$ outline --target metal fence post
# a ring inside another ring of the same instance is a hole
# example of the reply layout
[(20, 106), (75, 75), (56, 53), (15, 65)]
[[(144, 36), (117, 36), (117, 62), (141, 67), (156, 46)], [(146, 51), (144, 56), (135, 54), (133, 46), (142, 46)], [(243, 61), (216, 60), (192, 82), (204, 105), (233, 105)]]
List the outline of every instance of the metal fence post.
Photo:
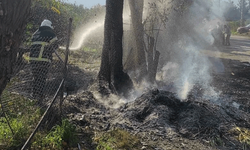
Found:
[[(71, 18), (70, 17), (69, 22), (67, 37), (66, 50), (65, 57), (64, 66), (63, 73), (63, 77), (66, 82), (67, 80), (67, 74), (68, 70), (67, 66), (68, 62), (69, 52), (70, 36), (71, 36), (72, 23), (73, 19)], [(61, 89), (60, 104), (59, 108), (60, 110), (60, 115), (62, 115), (62, 108), (63, 98), (64, 100), (63, 95), (65, 93), (63, 93), (65, 90), (65, 81), (62, 89)]]

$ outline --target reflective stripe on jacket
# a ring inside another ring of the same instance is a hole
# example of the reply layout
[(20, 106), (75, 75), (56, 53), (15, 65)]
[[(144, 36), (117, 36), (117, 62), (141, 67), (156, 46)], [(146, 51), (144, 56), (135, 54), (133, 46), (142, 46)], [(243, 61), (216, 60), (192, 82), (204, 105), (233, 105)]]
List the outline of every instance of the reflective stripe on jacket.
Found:
[(40, 61), (51, 62), (52, 58), (52, 54), (58, 47), (57, 42), (56, 44), (57, 38), (54, 32), (50, 27), (42, 26), (33, 34), (32, 41), (30, 49), (30, 56), (25, 58), (26, 60), (31, 61)]
[(29, 61), (31, 60), (36, 61), (40, 61), (51, 62), (51, 60), (47, 58), (42, 58), (45, 46), (47, 46), (51, 44), (57, 40), (57, 37), (54, 38), (48, 42), (44, 42), (40, 41), (32, 42), (31, 46), (32, 45), (41, 45), (41, 50), (40, 48), (39, 56), (37, 57), (26, 57), (25, 59)]

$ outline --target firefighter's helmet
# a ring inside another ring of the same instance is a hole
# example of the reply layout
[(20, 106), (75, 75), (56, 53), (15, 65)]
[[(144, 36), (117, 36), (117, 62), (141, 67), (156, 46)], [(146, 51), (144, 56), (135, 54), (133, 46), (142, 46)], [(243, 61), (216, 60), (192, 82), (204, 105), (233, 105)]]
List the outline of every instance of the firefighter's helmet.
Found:
[(45, 19), (41, 24), (41, 26), (47, 26), (53, 29), (52, 22), (49, 20)]

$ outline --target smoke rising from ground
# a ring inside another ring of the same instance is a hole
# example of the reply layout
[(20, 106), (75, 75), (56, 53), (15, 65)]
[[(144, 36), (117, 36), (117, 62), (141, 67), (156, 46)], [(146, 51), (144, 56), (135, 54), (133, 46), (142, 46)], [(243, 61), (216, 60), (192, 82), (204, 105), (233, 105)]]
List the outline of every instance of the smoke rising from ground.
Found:
[[(216, 6), (208, 2), (204, 1), (199, 3), (194, 2), (190, 8), (185, 14), (180, 14), (173, 9), (169, 16), (169, 20), (165, 26), (161, 26), (159, 35), (156, 43), (157, 47), (156, 49), (161, 52), (160, 64), (159, 64), (161, 72), (157, 74), (157, 80), (164, 81), (164, 85), (158, 88), (174, 92), (182, 100), (186, 99), (194, 87), (200, 87), (203, 91), (203, 97), (207, 99), (217, 100), (219, 96), (219, 92), (215, 90), (211, 84), (212, 79), (211, 74), (211, 66), (214, 65), (202, 51), (213, 44), (214, 39), (210, 32), (212, 28), (216, 27), (218, 20), (223, 21), (222, 16), (222, 12), (217, 12)], [(151, 88), (157, 88), (156, 84), (152, 85), (146, 81), (136, 86), (136, 90), (131, 92), (131, 97), (124, 101), (129, 101), (134, 99), (139, 96), (145, 91)], [(176, 3), (169, 3), (166, 1), (167, 6), (158, 6), (162, 9), (157, 9), (163, 11)], [(149, 3), (145, 2), (144, 10), (148, 10)], [(126, 9), (125, 18), (129, 16), (129, 9)], [(128, 19), (124, 19), (127, 24), (131, 24)], [(144, 15), (149, 15), (149, 12), (144, 12)], [(126, 38), (130, 38), (125, 36), (124, 39), (126, 42)], [(128, 49), (124, 49), (125, 54)], [(223, 64), (222, 66), (218, 69), (223, 69)], [(214, 13), (210, 11), (214, 9)], [(160, 4), (156, 2), (155, 5)]]
[[(189, 10), (180, 18), (179, 13), (171, 14), (167, 27), (165, 31), (165, 35), (161, 35), (162, 38), (161, 41), (164, 42), (164, 38), (166, 43), (160, 43), (157, 49), (166, 47), (166, 52), (163, 52), (167, 57), (162, 56), (161, 63), (165, 64), (161, 70), (161, 77), (165, 82), (172, 86), (163, 86), (162, 89), (169, 89), (173, 91), (177, 94), (180, 99), (187, 99), (190, 92), (194, 87), (198, 87), (203, 90), (203, 97), (207, 99), (214, 100), (218, 100), (220, 92), (216, 91), (211, 84), (212, 80), (211, 74), (213, 70), (210, 68), (214, 65), (218, 65), (210, 61), (210, 58), (203, 53), (203, 49), (204, 50), (213, 44), (214, 39), (211, 33), (211, 29), (215, 28), (218, 22), (224, 23), (223, 14), (223, 5), (219, 9), (216, 2), (212, 3), (209, 1), (198, 1), (193, 3)], [(217, 59), (217, 63), (221, 66), (219, 69), (223, 70), (223, 66)], [(174, 35), (171, 39), (171, 34)], [(166, 37), (167, 34), (170, 37)], [(166, 62), (163, 62), (165, 58)], [(177, 19), (179, 16), (179, 20)]]
[[(157, 80), (162, 80), (165, 84), (159, 88), (161, 89), (168, 90), (176, 93), (180, 99), (186, 99), (194, 87), (199, 87), (204, 90), (203, 97), (214, 100), (218, 99), (219, 93), (211, 84), (212, 79), (211, 74), (212, 69), (211, 68), (214, 64), (210, 60), (202, 51), (213, 44), (214, 39), (210, 32), (212, 28), (216, 27), (218, 21), (224, 22), (222, 6), (218, 10), (218, 5), (214, 4), (209, 1), (201, 0), (203, 1), (195, 1), (189, 9), (184, 13), (180, 13), (175, 10), (171, 10), (168, 17), (170, 19), (162, 26), (161, 26), (156, 45), (157, 45), (156, 49), (161, 52), (159, 68), (160, 72), (157, 75)], [(74, 38), (69, 50), (77, 50), (81, 48), (89, 37), (94, 34), (99, 35), (103, 35), (103, 30), (96, 33), (97, 29), (103, 29), (104, 23), (104, 14), (98, 19), (94, 18), (94, 21), (84, 25), (75, 31)], [(134, 99), (147, 89), (158, 86), (150, 84), (145, 81), (140, 85), (138, 87), (136, 91), (132, 91), (131, 94), (130, 100), (125, 100), (123, 98), (121, 103), (129, 101)], [(125, 22), (124, 30), (129, 29), (130, 27), (130, 15), (128, 7), (125, 4), (124, 15), (124, 24)], [(168, 8), (169, 8), (178, 4), (178, 1), (170, 3), (166, 2)], [(218, 61), (220, 65), (219, 70), (223, 70), (223, 65)], [(145, 8), (148, 9), (149, 2), (145, 2)], [(164, 11), (165, 7), (161, 5), (159, 10)], [(124, 54), (130, 50), (128, 49), (124, 49)], [(130, 38), (125, 36), (124, 37), (124, 41), (129, 41), (125, 38)], [(148, 16), (148, 11), (143, 14)], [(156, 6), (160, 4), (156, 2)], [(124, 43), (125, 46), (128, 43)]]

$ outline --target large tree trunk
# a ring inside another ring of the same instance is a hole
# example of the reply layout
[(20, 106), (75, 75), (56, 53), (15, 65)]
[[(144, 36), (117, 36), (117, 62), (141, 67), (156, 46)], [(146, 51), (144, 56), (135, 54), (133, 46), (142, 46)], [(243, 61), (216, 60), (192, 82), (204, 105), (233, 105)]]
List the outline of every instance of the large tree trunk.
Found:
[(26, 22), (29, 16), (31, 3), (31, 0), (0, 0), (0, 95), (1, 95), (12, 75), (14, 66), (17, 58), (17, 54), (19, 47), (21, 43), (21, 39), (25, 28)]
[(104, 43), (102, 53), (102, 57), (100, 69), (99, 73), (98, 78), (101, 84), (103, 84), (108, 83), (109, 89), (111, 89), (117, 92), (122, 94), (123, 90), (127, 90), (132, 87), (132, 82), (127, 74), (123, 72), (123, 66), (122, 62), (123, 52), (122, 46), (123, 28), (123, 21), (122, 17), (123, 11), (123, 0), (106, 0), (106, 11), (105, 24), (104, 39)]

